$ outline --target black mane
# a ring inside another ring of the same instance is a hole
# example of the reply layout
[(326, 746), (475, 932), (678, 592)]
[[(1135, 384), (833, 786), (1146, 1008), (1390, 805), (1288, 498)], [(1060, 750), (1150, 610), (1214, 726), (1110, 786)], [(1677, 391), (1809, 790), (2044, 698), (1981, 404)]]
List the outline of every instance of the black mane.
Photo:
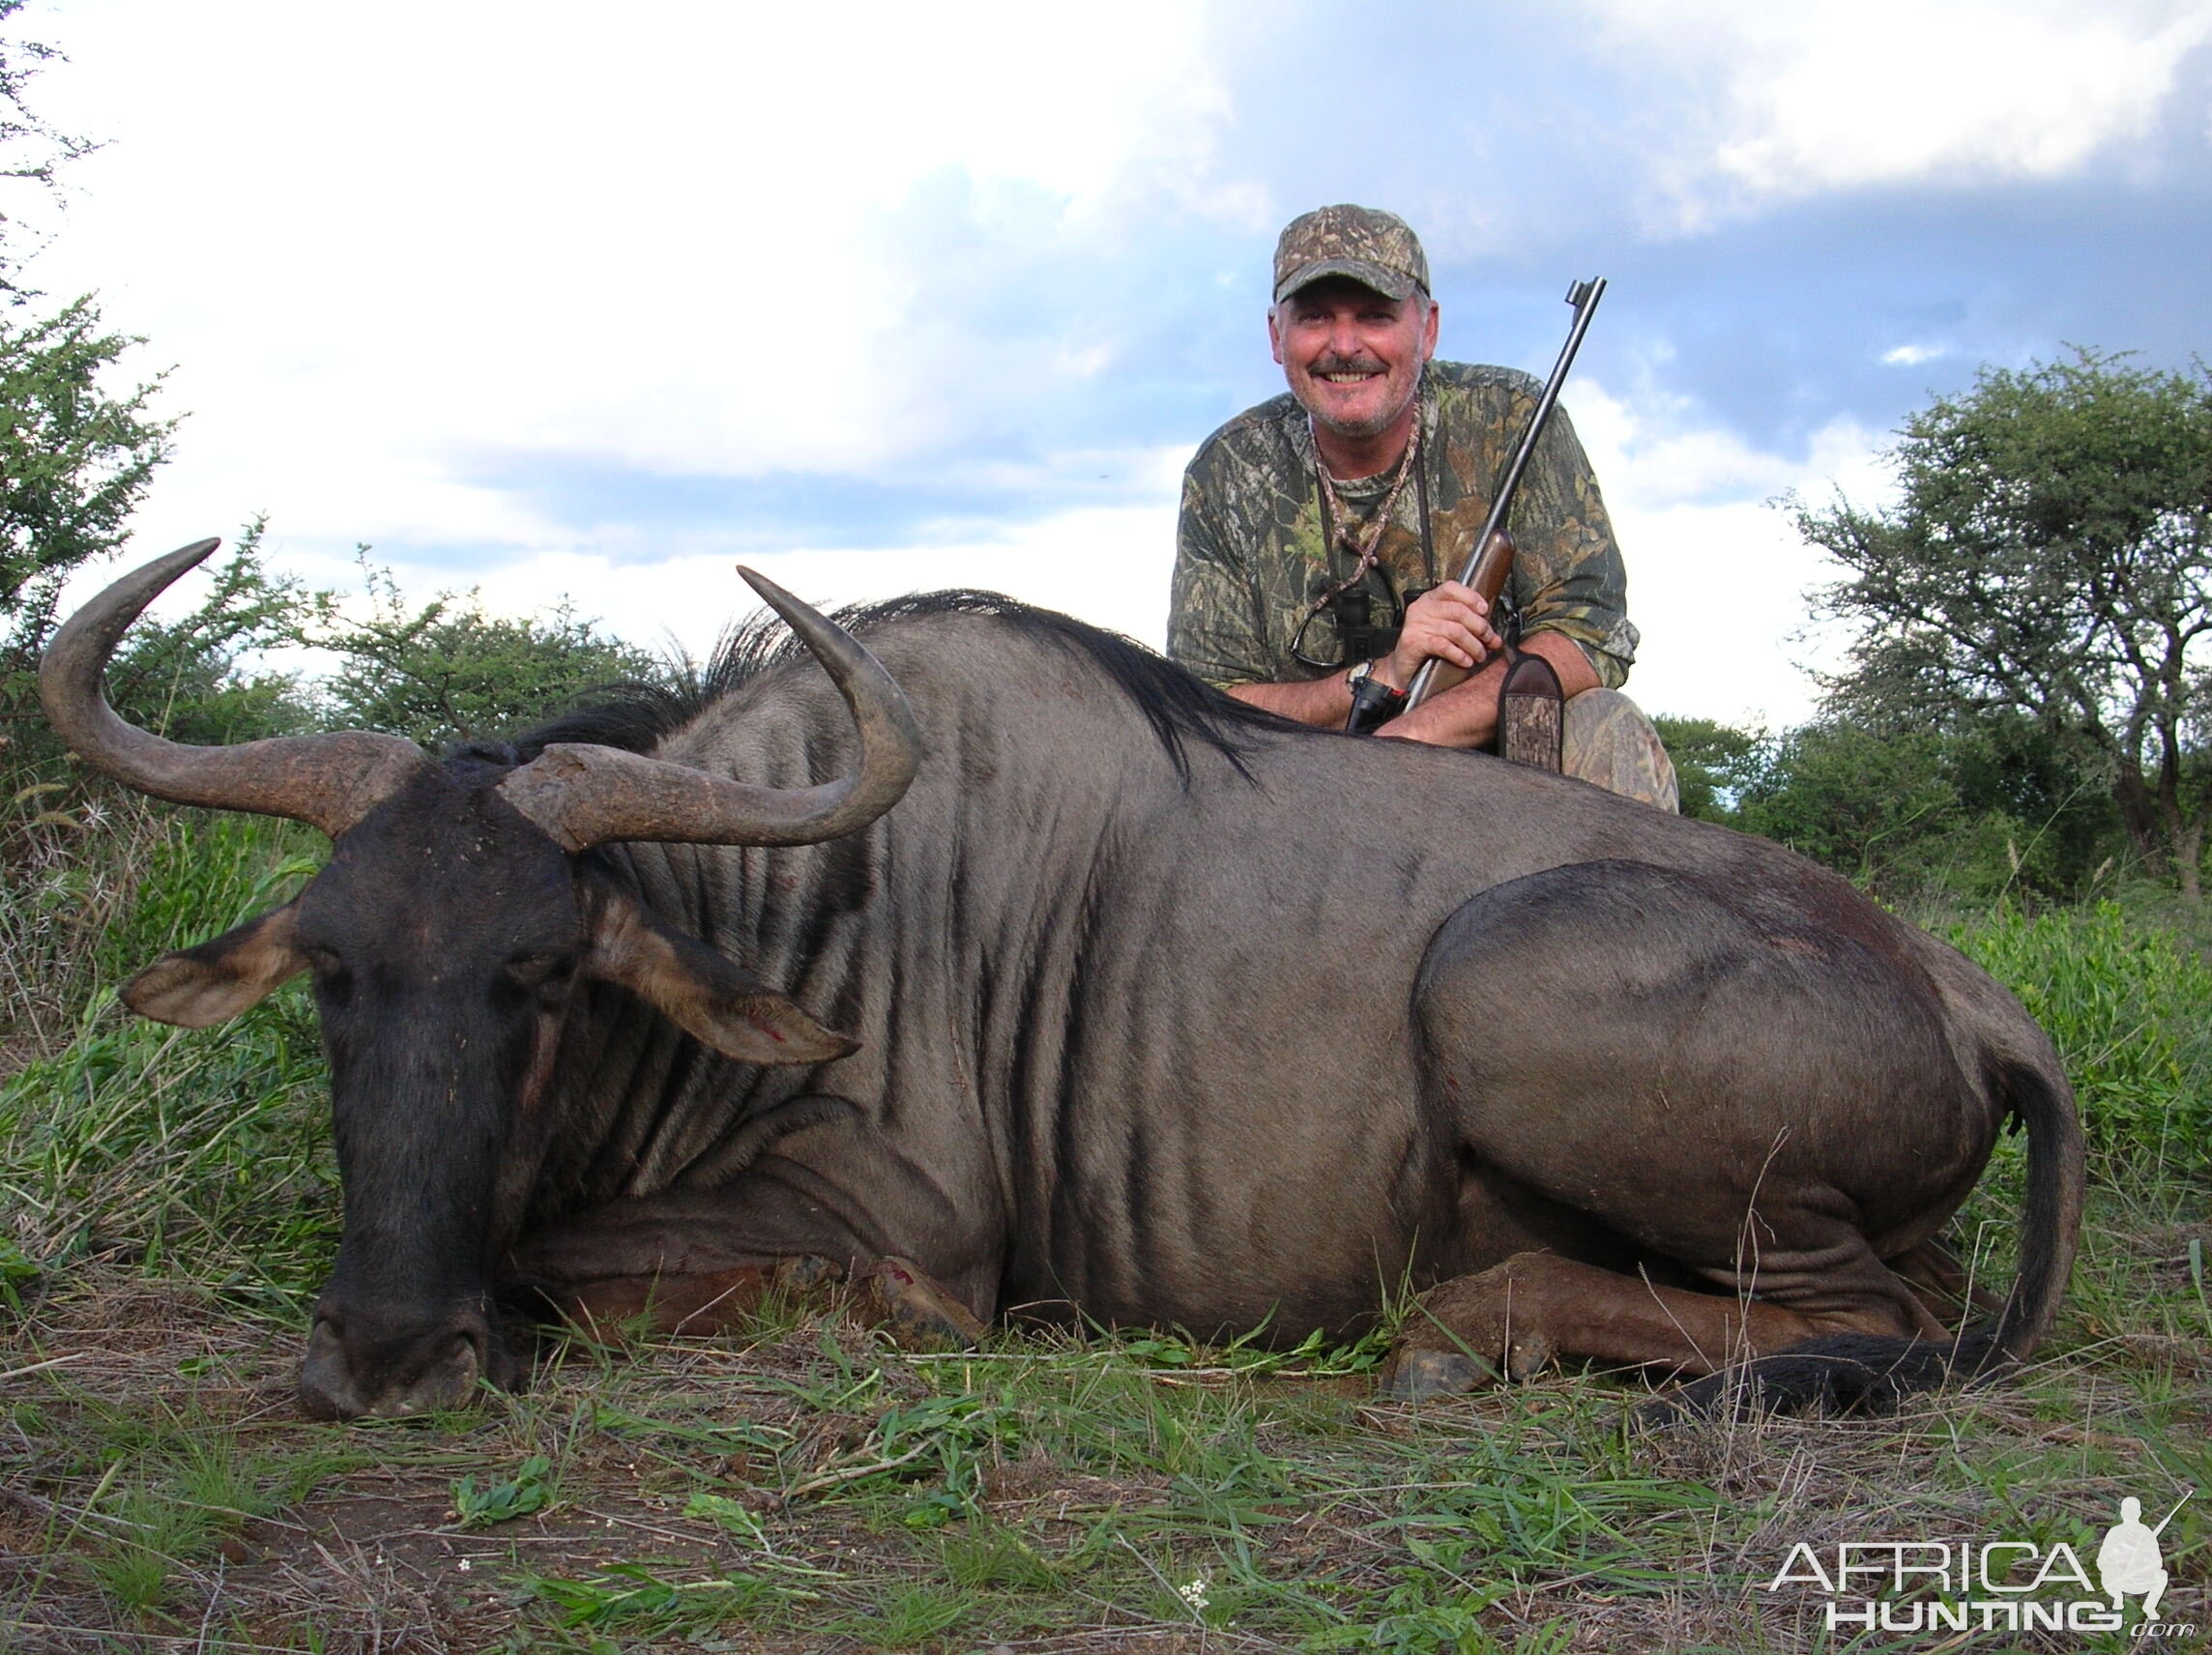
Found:
[[(1296, 732), (1306, 728), (1227, 696), (1159, 654), (1123, 636), (995, 593), (957, 590), (917, 595), (842, 609), (830, 618), (859, 639), (894, 623), (945, 615), (986, 615), (1091, 662), (1143, 712), (1184, 783), (1189, 779), (1187, 745), (1194, 740), (1224, 755), (1242, 773), (1252, 736), (1260, 732)], [(780, 618), (768, 611), (726, 629), (705, 667), (676, 686), (638, 683), (614, 686), (580, 706), (535, 727), (512, 742), (516, 763), (527, 763), (552, 742), (587, 742), (644, 752), (760, 674), (807, 653)]]

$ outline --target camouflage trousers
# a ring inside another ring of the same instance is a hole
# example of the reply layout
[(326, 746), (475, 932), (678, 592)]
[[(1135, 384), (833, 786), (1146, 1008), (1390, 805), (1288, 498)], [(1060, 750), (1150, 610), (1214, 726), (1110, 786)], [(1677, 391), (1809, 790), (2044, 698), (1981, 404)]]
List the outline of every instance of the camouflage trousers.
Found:
[(1593, 688), (1570, 699), (1564, 708), (1562, 770), (1567, 774), (1671, 812), (1678, 810), (1678, 793), (1674, 768), (1651, 721), (1627, 696), (1610, 688)]

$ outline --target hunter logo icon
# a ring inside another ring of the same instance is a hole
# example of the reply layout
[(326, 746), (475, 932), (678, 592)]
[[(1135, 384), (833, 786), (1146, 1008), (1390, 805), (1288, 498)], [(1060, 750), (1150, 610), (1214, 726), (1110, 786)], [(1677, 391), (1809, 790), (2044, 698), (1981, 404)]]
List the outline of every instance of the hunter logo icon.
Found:
[(2119, 1502), (2119, 1522), (2106, 1529), (2094, 1555), (2094, 1578), (2074, 1544), (2006, 1539), (1908, 1538), (1843, 1541), (1826, 1548), (1799, 1540), (1761, 1590), (1808, 1589), (1827, 1631), (1940, 1634), (2052, 1632), (2117, 1633), (2127, 1628), (2126, 1598), (2140, 1598), (2139, 1614), (2128, 1636), (2131, 1640), (2193, 1640), (2199, 1635), (2197, 1624), (2162, 1618), (2160, 1607), (2169, 1582), (2159, 1538), (2195, 1493), (2188, 1489), (2154, 1528), (2142, 1521), (2142, 1501), (2130, 1495)]
[(2101, 1587), (2110, 1596), (2114, 1611), (2121, 1611), (2126, 1595), (2140, 1594), (2142, 1619), (2146, 1622), (2159, 1619), (2159, 1603), (2168, 1582), (2158, 1537), (2195, 1492), (2192, 1488), (2155, 1528), (2141, 1523), (2141, 1501), (2130, 1495), (2122, 1500), (2120, 1510), (2121, 1521), (2107, 1531), (2095, 1557)]

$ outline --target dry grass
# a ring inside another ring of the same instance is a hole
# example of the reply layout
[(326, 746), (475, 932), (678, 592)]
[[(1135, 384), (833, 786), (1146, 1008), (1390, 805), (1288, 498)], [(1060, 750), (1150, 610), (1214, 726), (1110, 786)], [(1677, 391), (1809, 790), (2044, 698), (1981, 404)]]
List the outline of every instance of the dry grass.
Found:
[[(822, 1310), (788, 1309), (743, 1339), (663, 1342), (618, 1353), (570, 1342), (549, 1358), (530, 1394), (428, 1421), (367, 1428), (306, 1424), (290, 1403), (297, 1329), (242, 1317), (190, 1288), (95, 1278), (32, 1307), (0, 1347), (0, 1614), (17, 1650), (463, 1651), (524, 1649), (1223, 1651), (1299, 1649), (1721, 1651), (1939, 1647), (1928, 1638), (1848, 1643), (1826, 1633), (1798, 1596), (1761, 1591), (1792, 1543), (1947, 1535), (2068, 1540), (2085, 1554), (2123, 1494), (2163, 1509), (2172, 1491), (2212, 1481), (2212, 1324), (2180, 1260), (2206, 1230), (2106, 1206), (2091, 1234), (2082, 1293), (2053, 1354), (2013, 1382), (1936, 1397), (1891, 1420), (1757, 1420), (1645, 1434), (1624, 1422), (1641, 1387), (1579, 1375), (1421, 1408), (1375, 1403), (1365, 1378), (1239, 1372), (1240, 1353), (1004, 1338), (974, 1358), (903, 1355)], [(2168, 1621), (2207, 1622), (2205, 1519), (2190, 1507), (2168, 1534)], [(456, 1511), (455, 1481), (510, 1478), (535, 1454), (547, 1463), (520, 1516), (471, 1527)], [(1994, 1639), (1988, 1648), (2120, 1648), (2078, 1635)], [(1205, 1581), (1203, 1610), (1179, 1592)]]
[[(1792, 1543), (1976, 1536), (2091, 1546), (2124, 1494), (2161, 1510), (2187, 1486), (2207, 1489), (2168, 1530), (2168, 1621), (2205, 1625), (2212, 1466), (2212, 1336), (2204, 1147), (2190, 1124), (2212, 1118), (2197, 969), (2165, 944), (2135, 976), (2111, 962), (2138, 944), (2101, 915), (2062, 928), (1999, 927), (2023, 979), (2069, 992), (2052, 1012), (2110, 1153), (2059, 1334), (2032, 1372), (1885, 1420), (1762, 1420), (1647, 1434), (1631, 1425), (1635, 1381), (1579, 1374), (1422, 1408), (1376, 1404), (1361, 1375), (1270, 1373), (1247, 1351), (1196, 1350), (1158, 1336), (1087, 1345), (1004, 1335), (973, 1358), (907, 1356), (811, 1306), (768, 1315), (748, 1338), (550, 1350), (532, 1390), (463, 1414), (375, 1428), (306, 1423), (290, 1396), (306, 1303), (328, 1266), (335, 1204), (311, 1017), (280, 994), (217, 1036), (181, 1036), (120, 1017), (103, 991), (162, 948), (206, 938), (276, 898), (306, 866), (283, 828), (145, 812), (123, 824), (113, 864), (14, 861), (0, 888), (0, 1009), (22, 1063), (0, 1088), (0, 1651), (466, 1651), (517, 1650), (1516, 1651), (1936, 1651), (1966, 1642), (1830, 1635), (1798, 1593), (1762, 1591)], [(2017, 1145), (1964, 1227), (2007, 1234)], [(1979, 1648), (2119, 1649), (2145, 1644), (2075, 1636), (1980, 1639)]]

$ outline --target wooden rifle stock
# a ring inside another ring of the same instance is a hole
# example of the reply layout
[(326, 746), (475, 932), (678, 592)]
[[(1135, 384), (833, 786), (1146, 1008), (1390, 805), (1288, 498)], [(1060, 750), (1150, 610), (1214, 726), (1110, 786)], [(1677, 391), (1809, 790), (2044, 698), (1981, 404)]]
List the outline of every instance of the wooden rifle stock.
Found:
[[(1493, 607), (1511, 570), (1515, 548), (1504, 531), (1520, 483), (1607, 283), (1603, 277), (1574, 283), (1565, 299), (1576, 312), (1570, 332), (1498, 489), (1473, 552), (1458, 579), (1478, 591)], [(1470, 674), (1434, 656), (1423, 662), (1408, 686), (1404, 711), (1411, 711), (1431, 695), (1464, 681)]]
[[(1462, 581), (1475, 590), (1494, 610), (1511, 573), (1518, 547), (1509, 534), (1500, 530), (1494, 534)], [(1471, 676), (1471, 671), (1441, 658), (1430, 658), (1416, 674), (1413, 685), (1422, 685), (1421, 672), (1429, 675), (1426, 684), (1420, 692), (1423, 696), (1443, 693)], [(1412, 687), (1409, 686), (1409, 708), (1416, 703)]]

